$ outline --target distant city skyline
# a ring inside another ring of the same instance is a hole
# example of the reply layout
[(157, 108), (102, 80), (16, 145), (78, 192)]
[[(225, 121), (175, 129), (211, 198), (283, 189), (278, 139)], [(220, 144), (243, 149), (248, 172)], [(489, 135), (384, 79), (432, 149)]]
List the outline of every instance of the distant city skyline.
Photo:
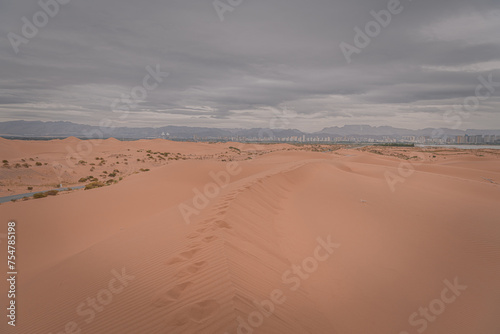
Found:
[(281, 129), (259, 128), (250, 129), (234, 128), (184, 127), (170, 126), (143, 128), (117, 127), (100, 127), (64, 122), (15, 121), (11, 122), (0, 122), (0, 136), (18, 138), (50, 138), (77, 137), (83, 139), (108, 138), (112, 137), (120, 139), (149, 139), (158, 138), (174, 140), (217, 141), (261, 142), (334, 143), (348, 142), (353, 143), (403, 143), (426, 144), (500, 144), (500, 129), (491, 129), (487, 130), (475, 129), (462, 130), (442, 128), (429, 128), (417, 130), (398, 128), (388, 126), (374, 127), (367, 125), (348, 125), (341, 127), (325, 127), (320, 131), (311, 133), (303, 132), (297, 129)]

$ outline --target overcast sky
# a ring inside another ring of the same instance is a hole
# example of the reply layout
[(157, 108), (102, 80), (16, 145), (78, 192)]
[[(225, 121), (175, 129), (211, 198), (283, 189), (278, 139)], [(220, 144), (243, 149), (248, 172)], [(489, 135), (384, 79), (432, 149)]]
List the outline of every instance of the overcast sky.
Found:
[[(500, 0), (401, 0), (400, 7), (388, 0), (220, 0), (217, 11), (212, 0), (72, 0), (50, 16), (38, 13), (42, 9), (36, 0), (0, 1), (0, 120), (60, 120), (97, 125), (103, 119), (109, 119), (119, 126), (154, 126), (175, 125), (250, 128), (255, 127), (295, 128), (306, 131), (347, 124), (387, 125), (415, 129), (427, 127), (500, 128)], [(393, 10), (389, 24), (367, 24), (372, 29), (369, 44), (360, 37), (355, 50), (355, 26), (365, 31), (366, 24), (375, 20), (371, 13), (389, 9)], [(482, 99), (474, 99), (480, 76), (497, 84), (479, 89)], [(159, 84), (150, 76), (143, 85), (149, 67), (151, 72), (158, 68), (169, 75), (161, 74)], [(36, 34), (26, 26), (34, 23), (34, 14), (39, 26)], [(340, 45), (350, 45), (349, 63)], [(119, 98), (135, 93), (128, 106)], [(461, 105), (464, 112), (460, 114), (452, 108)], [(469, 112), (463, 108), (464, 100), (469, 103)]]

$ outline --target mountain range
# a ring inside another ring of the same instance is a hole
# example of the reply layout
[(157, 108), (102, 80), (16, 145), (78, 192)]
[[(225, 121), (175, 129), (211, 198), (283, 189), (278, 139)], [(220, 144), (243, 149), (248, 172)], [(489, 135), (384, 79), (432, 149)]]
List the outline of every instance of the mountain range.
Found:
[(419, 130), (414, 130), (384, 126), (375, 127), (368, 125), (351, 125), (327, 127), (317, 132), (309, 133), (294, 129), (276, 129), (254, 128), (250, 129), (234, 128), (213, 128), (178, 126), (148, 127), (122, 127), (110, 128), (80, 124), (64, 121), (47, 122), (37, 121), (19, 121), (0, 122), (0, 135), (18, 137), (67, 137), (72, 136), (80, 138), (105, 138), (114, 137), (120, 139), (168, 138), (175, 139), (220, 139), (232, 137), (253, 138), (282, 138), (296, 136), (317, 137), (321, 138), (330, 137), (352, 137), (381, 138), (385, 137), (399, 138), (406, 136), (420, 136), (435, 137), (438, 132), (440, 137), (446, 136), (451, 137), (467, 135), (500, 135), (500, 130), (478, 130), (474, 129), (462, 130), (443, 128), (438, 131), (434, 128), (427, 128)]

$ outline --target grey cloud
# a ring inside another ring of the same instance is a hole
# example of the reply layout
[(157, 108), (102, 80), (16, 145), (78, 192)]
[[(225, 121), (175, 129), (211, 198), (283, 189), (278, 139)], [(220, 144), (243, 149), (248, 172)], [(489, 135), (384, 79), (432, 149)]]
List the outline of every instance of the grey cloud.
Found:
[[(404, 8), (379, 35), (348, 64), (338, 45), (342, 42), (354, 44), (355, 29), (374, 19), (369, 12), (387, 9), (387, 0), (360, 0), (348, 1), (314, 0), (310, 1), (282, 0), (263, 2), (246, 0), (220, 22), (211, 1), (147, 0), (142, 2), (126, 0), (74, 1), (60, 7), (59, 13), (15, 54), (7, 38), (9, 32), (21, 34), (22, 16), (30, 17), (40, 9), (37, 2), (0, 2), (0, 120), (21, 119), (63, 120), (94, 124), (111, 112), (110, 105), (113, 100), (141, 85), (148, 66), (159, 65), (171, 74), (132, 111), (158, 114), (148, 125), (198, 125), (202, 117), (206, 126), (215, 126), (223, 119), (226, 126), (251, 127), (262, 122), (262, 108), (270, 107), (280, 109), (285, 105), (293, 106), (303, 130), (315, 130), (342, 122), (346, 116), (355, 122), (371, 115), (379, 118), (378, 123), (400, 126), (410, 118), (409, 128), (426, 127), (439, 120), (439, 114), (474, 93), (477, 76), (488, 72), (470, 72), (460, 67), (484, 62), (500, 60), (500, 33), (500, 2), (489, 0), (437, 0), (401, 1)], [(493, 98), (480, 106), (483, 116), (474, 127), (500, 125), (497, 100)], [(411, 115), (425, 112), (433, 117), (423, 117), (417, 125)], [(455, 72), (439, 70), (439, 67), (457, 67)], [(135, 126), (136, 119), (131, 117), (126, 125)], [(469, 30), (466, 26), (469, 18), (475, 22)], [(500, 73), (494, 70), (496, 80), (500, 82)], [(303, 117), (311, 117), (312, 121), (300, 122)], [(317, 115), (326, 115), (324, 121)], [(388, 105), (395, 107), (387, 112)]]

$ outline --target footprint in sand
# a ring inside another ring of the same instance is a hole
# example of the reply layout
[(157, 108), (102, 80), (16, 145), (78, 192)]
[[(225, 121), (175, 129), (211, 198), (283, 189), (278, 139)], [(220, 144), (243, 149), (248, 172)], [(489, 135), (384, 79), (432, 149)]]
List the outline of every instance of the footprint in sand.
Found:
[[(214, 236), (207, 236), (202, 239), (203, 242), (208, 243), (212, 242), (213, 241), (218, 237)], [(191, 240), (199, 237), (203, 234), (198, 233), (194, 232), (196, 233), (191, 233), (191, 234), (186, 237)], [(192, 248), (196, 248), (197, 243), (193, 243), (189, 246)]]
[(195, 304), (190, 307), (189, 312), (190, 318), (194, 321), (199, 323), (204, 321), (212, 317), (220, 308), (220, 304), (213, 300), (207, 300), (205, 301), (199, 302)]
[(195, 248), (188, 251), (183, 252), (176, 256), (170, 259), (165, 262), (167, 265), (171, 265), (189, 260), (200, 250), (199, 248)]
[(219, 228), (224, 229), (230, 229), (232, 228), (227, 222), (222, 220), (219, 220), (215, 222), (214, 225)]
[(216, 240), (217, 238), (217, 236), (211, 235), (213, 236), (208, 236), (202, 239), (202, 241), (206, 243), (210, 243)]
[(191, 234), (187, 235), (187, 239), (194, 239), (200, 236), (200, 233), (195, 232), (193, 233), (189, 233)]
[(217, 212), (215, 215), (215, 217), (224, 217), (226, 214), (227, 213), (223, 211), (221, 212)]
[(214, 300), (206, 300), (185, 307), (180, 310), (167, 322), (169, 328), (178, 330), (182, 326), (186, 325), (190, 322), (201, 323), (213, 317), (217, 313), (220, 308), (220, 304)]
[[(212, 231), (215, 229), (211, 226), (204, 226), (206, 227), (201, 227), (196, 230), (197, 232), (202, 233), (210, 231)], [(206, 224), (211, 223), (211, 221), (207, 221)]]
[(179, 278), (181, 278), (187, 276), (191, 276), (195, 274), (201, 270), (205, 266), (207, 262), (205, 261), (200, 261), (189, 265), (180, 270), (175, 276)]
[(215, 208), (219, 210), (223, 210), (227, 209), (230, 205), (229, 203), (224, 203), (222, 204), (221, 204), (215, 207)]
[(197, 249), (200, 244), (200, 242), (196, 240), (191, 242), (186, 246), (186, 248), (191, 250), (193, 249)]
[(153, 297), (152, 305), (156, 307), (162, 307), (166, 306), (175, 301), (179, 299), (186, 289), (194, 283), (191, 282), (186, 282), (178, 284), (172, 288), (167, 288), (159, 290)]

